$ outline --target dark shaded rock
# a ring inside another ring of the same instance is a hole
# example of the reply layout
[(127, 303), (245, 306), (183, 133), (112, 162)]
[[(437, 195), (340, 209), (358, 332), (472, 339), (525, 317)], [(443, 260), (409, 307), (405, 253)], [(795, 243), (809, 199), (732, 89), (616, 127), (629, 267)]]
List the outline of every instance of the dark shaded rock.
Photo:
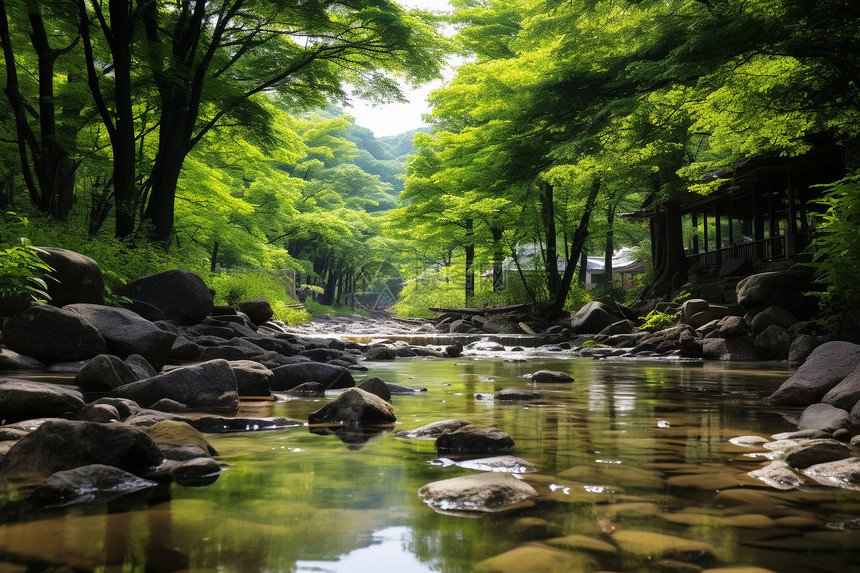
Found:
[(366, 359), (370, 361), (380, 361), (395, 360), (397, 356), (396, 352), (392, 349), (384, 346), (376, 346), (368, 349), (365, 354)]
[(119, 398), (103, 397), (91, 403), (94, 404), (106, 404), (115, 408), (120, 416), (120, 419), (123, 420), (135, 414), (141, 410), (140, 406), (132, 400)]
[(849, 412), (843, 409), (832, 406), (828, 404), (820, 403), (808, 406), (802, 414), (798, 423), (798, 431), (813, 429), (832, 433), (841, 428), (848, 428), (850, 421)]
[(83, 303), (104, 304), (104, 283), (101, 269), (95, 260), (79, 253), (64, 249), (51, 247), (38, 247), (37, 252), (40, 258), (55, 270), (51, 274), (57, 281), (47, 281), (47, 292), (50, 297), (50, 303), (54, 306), (60, 307), (74, 303)]
[(3, 341), (9, 349), (35, 358), (45, 363), (68, 362), (87, 359), (106, 352), (107, 346), (104, 339), (95, 327), (78, 314), (67, 310), (45, 305), (35, 305), (18, 314), (7, 319), (3, 326)]
[(141, 409), (123, 421), (127, 425), (140, 428), (145, 428), (166, 420), (171, 420), (189, 423), (192, 421), (178, 414), (164, 412), (148, 409)]
[(494, 472), (484, 472), (478, 474), (463, 476), (431, 483), (419, 488), (418, 495), (429, 505), (441, 513), (456, 512), (496, 512), (523, 506), (523, 502), (528, 502), (537, 496), (537, 491), (531, 486), (508, 473)]
[(849, 411), (860, 401), (860, 363), (858, 366), (839, 383), (825, 394), (821, 401), (827, 404)]
[(160, 411), (162, 412), (179, 414), (191, 411), (191, 408), (187, 405), (168, 398), (162, 398), (150, 406), (150, 410)]
[(82, 503), (102, 503), (126, 494), (154, 487), (158, 484), (153, 481), (141, 478), (118, 468), (100, 464), (92, 464), (54, 473), (38, 486), (28, 498), (28, 502), (37, 507), (60, 505), (64, 506)]
[(812, 465), (840, 460), (849, 457), (850, 453), (849, 449), (844, 443), (831, 439), (814, 439), (808, 440), (779, 452), (778, 457), (794, 468), (806, 468)]
[(445, 347), (444, 354), (449, 357), (454, 358), (459, 357), (462, 353), (463, 349), (463, 345), (459, 343), (456, 343)]
[[(159, 444), (159, 447), (166, 460), (174, 462), (183, 462), (203, 458), (211, 458), (212, 457), (208, 451), (199, 446), (190, 444), (184, 445)], [(159, 471), (165, 469), (165, 464), (159, 467)], [(168, 467), (168, 474), (170, 468)]]
[(679, 338), (679, 344), (681, 356), (688, 358), (701, 358), (703, 355), (703, 342), (694, 332), (684, 331)]
[(754, 360), (762, 358), (750, 339), (746, 337), (734, 336), (729, 338), (707, 338), (702, 340), (702, 354), (703, 358), (710, 359), (731, 361)]
[(132, 354), (142, 355), (156, 370), (161, 370), (168, 357), (176, 335), (162, 330), (149, 321), (126, 309), (90, 304), (69, 304), (64, 309), (80, 314), (88, 322), (94, 326), (105, 340), (110, 353), (125, 358)]
[(788, 362), (790, 366), (797, 367), (804, 363), (809, 356), (821, 343), (818, 338), (810, 334), (800, 334), (795, 337), (790, 346), (788, 356)]
[(123, 385), (133, 382), (138, 379), (126, 363), (117, 356), (106, 354), (100, 354), (87, 362), (75, 377), (75, 383), (86, 391), (99, 392), (106, 392)]
[(738, 316), (726, 316), (718, 322), (718, 337), (727, 338), (739, 336), (746, 336), (750, 333), (748, 326), (742, 317)]
[(208, 457), (202, 457), (188, 460), (171, 468), (170, 475), (178, 481), (184, 481), (190, 479), (194, 479), (205, 478), (219, 475), (221, 472), (220, 464), (212, 458)]
[(253, 298), (239, 303), (239, 309), (248, 316), (251, 322), (258, 325), (266, 322), (274, 316), (274, 312), (268, 299), (264, 297)]
[(622, 334), (629, 334), (635, 331), (635, 324), (629, 320), (621, 320), (623, 321), (618, 321), (608, 326), (599, 332), (599, 335), (604, 336), (610, 336)]
[(162, 398), (168, 398), (187, 405), (193, 410), (216, 412), (235, 412), (238, 408), (238, 398), (236, 380), (229, 363), (225, 360), (215, 360), (184, 367), (144, 380), (134, 382), (113, 390), (110, 396), (131, 399), (144, 407), (149, 407)]
[(258, 347), (247, 346), (235, 344), (226, 344), (224, 345), (204, 347), (200, 355), (200, 360), (204, 361), (220, 359), (231, 361), (250, 360), (254, 359), (265, 352)]
[(161, 310), (166, 318), (184, 325), (197, 324), (209, 314), (214, 306), (212, 294), (201, 278), (194, 273), (182, 270), (170, 270), (137, 279), (120, 288), (118, 294), (151, 304)]
[(302, 362), (295, 364), (289, 364), (272, 369), (274, 376), (271, 388), (274, 391), (288, 390), (306, 382), (318, 382), (324, 385), (326, 389), (348, 388), (355, 386), (355, 381), (347, 368), (323, 363), (311, 362)]
[(205, 455), (210, 456), (218, 455), (217, 451), (200, 432), (188, 423), (182, 421), (166, 420), (157, 423), (145, 429), (146, 434), (160, 447), (165, 446), (194, 446), (205, 452)]
[(159, 308), (153, 305), (140, 300), (128, 299), (130, 301), (121, 303), (122, 307), (135, 313), (147, 320), (152, 322), (163, 321), (167, 320), (167, 318)]
[(510, 451), (514, 447), (514, 442), (510, 435), (496, 428), (484, 428), (468, 425), (451, 432), (442, 433), (436, 440), (437, 452), (441, 455), (477, 454), (490, 453), (498, 453)]
[(817, 312), (817, 302), (815, 298), (806, 294), (814, 289), (813, 276), (810, 272), (794, 270), (761, 273), (749, 276), (738, 283), (736, 289), (738, 303), (747, 311), (762, 309), (772, 306), (781, 307), (800, 319), (808, 319)]
[(860, 345), (842, 341), (833, 341), (818, 346), (792, 376), (781, 385), (766, 401), (775, 404), (798, 404), (805, 405), (820, 402), (824, 395), (852, 373), (860, 362)]
[(751, 330), (754, 337), (763, 332), (766, 328), (772, 325), (776, 325), (785, 329), (789, 328), (798, 322), (797, 318), (787, 310), (777, 306), (771, 306), (756, 314), (752, 321)]
[(237, 315), (237, 311), (232, 306), (228, 305), (214, 305), (211, 312), (211, 316), (224, 316)]
[(431, 423), (409, 431), (398, 431), (394, 435), (401, 438), (430, 440), (434, 440), (446, 432), (452, 432), (458, 429), (471, 424), (470, 421), (463, 419), (450, 419)]
[(295, 396), (308, 397), (321, 397), (325, 395), (325, 387), (321, 384), (317, 382), (306, 382), (286, 391), (287, 394)]
[(577, 334), (596, 334), (616, 322), (621, 318), (613, 312), (614, 309), (604, 303), (597, 301), (591, 301), (574, 314), (571, 321), (571, 330)]
[(124, 361), (125, 363), (133, 373), (136, 380), (141, 380), (152, 377), (158, 374), (158, 372), (146, 358), (138, 354), (130, 354)]
[(389, 403), (375, 395), (357, 388), (350, 388), (343, 392), (337, 399), (318, 410), (309, 414), (308, 419), (309, 424), (338, 424), (349, 425), (372, 424), (383, 424), (392, 423), (396, 421), (393, 409)]
[(0, 347), (0, 371), (30, 370), (43, 368), (44, 364), (40, 361), (34, 358), (19, 353), (9, 349)]
[(245, 337), (244, 340), (248, 341), (265, 350), (276, 352), (285, 356), (293, 356), (297, 354), (302, 350), (301, 346), (289, 342), (278, 338), (263, 336), (256, 336), (252, 337)]
[(199, 359), (202, 353), (204, 347), (196, 343), (191, 341), (185, 337), (180, 335), (175, 340), (171, 348), (169, 356), (171, 359), (180, 360), (186, 360), (191, 361)]
[(574, 377), (565, 372), (546, 370), (541, 370), (532, 374), (531, 378), (532, 382), (539, 383), (568, 383), (574, 381)]
[(266, 418), (220, 417), (208, 416), (187, 421), (188, 423), (198, 430), (205, 433), (223, 433), (277, 430), (301, 426), (300, 422), (280, 417)]
[(754, 345), (757, 351), (761, 353), (766, 359), (779, 359), (787, 357), (791, 339), (787, 331), (782, 327), (775, 324), (768, 326), (759, 334), (754, 338)]
[(532, 517), (523, 517), (514, 521), (510, 529), (516, 539), (522, 541), (527, 541), (547, 539), (562, 536), (562, 531), (557, 526), (542, 518)]
[(391, 383), (385, 383), (391, 395), (410, 395), (427, 391), (427, 387), (409, 387)]
[(388, 402), (391, 402), (391, 393), (387, 385), (381, 378), (375, 377), (368, 377), (357, 386), (361, 389), (377, 396)]
[(102, 464), (133, 472), (141, 472), (157, 465), (164, 459), (156, 445), (142, 430), (121, 424), (108, 424), (80, 421), (57, 420), (44, 422), (38, 428), (19, 440), (0, 461), (0, 474), (9, 477), (32, 475), (47, 476), (56, 472), (94, 464)]
[(540, 393), (528, 390), (516, 388), (507, 388), (500, 391), (495, 394), (495, 399), (502, 401), (527, 401), (540, 399), (542, 396)]
[(710, 304), (705, 299), (688, 299), (681, 305), (680, 314), (682, 322), (689, 324), (695, 328), (702, 325), (692, 325), (691, 322), (692, 317), (701, 313), (709, 311)]
[(103, 403), (101, 404), (88, 404), (77, 413), (76, 418), (78, 420), (103, 423), (107, 423), (121, 420), (119, 412), (115, 406)]
[(82, 394), (77, 391), (58, 385), (7, 378), (0, 380), (0, 419), (7, 423), (36, 418), (60, 416), (77, 412), (85, 406)]
[(269, 396), (272, 382), (274, 379), (274, 375), (270, 369), (263, 365), (257, 362), (248, 360), (230, 361), (230, 366), (236, 379), (238, 392), (239, 396)]

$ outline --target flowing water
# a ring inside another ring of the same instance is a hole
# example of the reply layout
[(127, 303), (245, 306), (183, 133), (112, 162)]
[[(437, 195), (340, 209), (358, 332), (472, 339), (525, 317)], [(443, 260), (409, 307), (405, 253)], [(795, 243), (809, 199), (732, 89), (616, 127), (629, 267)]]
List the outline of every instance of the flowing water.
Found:
[[(389, 363), (368, 363), (369, 373), (397, 384), (428, 387), (428, 392), (392, 398), (400, 431), (447, 418), (466, 418), (479, 425), (499, 427), (517, 442), (512, 453), (536, 465), (539, 473), (524, 476), (544, 493), (535, 506), (473, 518), (437, 513), (416, 495), (424, 484), (475, 472), (461, 467), (429, 464), (437, 457), (433, 442), (397, 439), (392, 432), (317, 434), (304, 427), (278, 431), (208, 436), (226, 469), (212, 485), (194, 488), (174, 484), (143, 495), (96, 506), (80, 506), (32, 512), (10, 499), (0, 514), (0, 571), (82, 570), (129, 571), (470, 572), (482, 561), (523, 545), (522, 518), (541, 518), (552, 523), (556, 536), (581, 535), (561, 543), (569, 549), (601, 540), (624, 550), (589, 549), (588, 570), (633, 571), (694, 571), (715, 567), (756, 566), (779, 572), (860, 570), (860, 492), (815, 486), (788, 492), (773, 489), (745, 475), (763, 465), (762, 450), (733, 446), (728, 439), (744, 435), (766, 436), (796, 428), (789, 420), (799, 410), (767, 408), (761, 401), (791, 374), (771, 363), (716, 363), (632, 360), (601, 360), (545, 355), (519, 361), (504, 357), (472, 357), (455, 360), (400, 359)], [(524, 375), (540, 369), (565, 370), (577, 379), (571, 384), (537, 386), (544, 398), (537, 403), (502, 403), (491, 399), (494, 392), (507, 387), (534, 388)], [(304, 421), (325, 399), (292, 399), (274, 402), (243, 402), (241, 415), (282, 416)], [(712, 548), (661, 553), (656, 546), (686, 540), (708, 543)], [(637, 532), (643, 537), (616, 543), (618, 531)]]

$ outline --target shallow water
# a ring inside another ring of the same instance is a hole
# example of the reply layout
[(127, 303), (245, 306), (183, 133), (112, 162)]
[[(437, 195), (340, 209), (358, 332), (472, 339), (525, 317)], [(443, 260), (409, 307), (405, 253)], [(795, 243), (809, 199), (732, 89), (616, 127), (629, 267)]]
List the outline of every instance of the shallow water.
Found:
[[(795, 429), (789, 419), (800, 410), (765, 407), (761, 400), (791, 374), (771, 363), (719, 363), (571, 358), (556, 353), (519, 362), (487, 357), (452, 360), (401, 359), (390, 363), (368, 363), (370, 374), (401, 385), (428, 387), (427, 393), (392, 398), (400, 430), (454, 417), (506, 430), (517, 442), (513, 454), (534, 463), (539, 472), (525, 477), (545, 493), (534, 507), (476, 518), (438, 514), (418, 497), (417, 490), (427, 483), (475, 472), (460, 467), (431, 465), (436, 456), (433, 442), (396, 439), (393, 433), (318, 435), (303, 427), (280, 431), (209, 436), (227, 470), (209, 487), (191, 488), (178, 485), (104, 505), (33, 512), (21, 511), (12, 500), (0, 513), (0, 561), (41, 570), (51, 565), (101, 571), (143, 571), (468, 572), (479, 562), (522, 545), (513, 525), (523, 516), (548, 519), (561, 536), (577, 534), (619, 545), (609, 534), (615, 531), (652, 532), (711, 544), (712, 550), (661, 555), (624, 548), (619, 554), (592, 552), (589, 570), (632, 571), (681, 571), (747, 565), (783, 572), (860, 570), (860, 492), (814, 486), (785, 493), (745, 476), (764, 464), (758, 450), (733, 446), (727, 440), (740, 435), (767, 435)], [(565, 370), (577, 379), (570, 385), (538, 385), (544, 399), (537, 404), (506, 404), (487, 399), (506, 387), (534, 387), (524, 375), (540, 369)], [(243, 402), (241, 415), (284, 416), (302, 421), (324, 403), (324, 399), (296, 399), (277, 402)]]

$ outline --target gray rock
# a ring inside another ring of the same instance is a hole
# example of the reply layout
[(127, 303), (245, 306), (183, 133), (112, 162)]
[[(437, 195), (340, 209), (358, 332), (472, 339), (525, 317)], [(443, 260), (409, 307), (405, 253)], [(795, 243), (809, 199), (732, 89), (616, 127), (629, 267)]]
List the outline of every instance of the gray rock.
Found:
[(176, 335), (162, 330), (149, 321), (127, 309), (81, 303), (64, 306), (64, 309), (80, 314), (88, 322), (94, 326), (105, 340), (110, 353), (125, 358), (133, 354), (140, 354), (157, 370), (161, 370), (169, 355)]
[(765, 401), (775, 404), (798, 404), (805, 405), (820, 402), (824, 395), (852, 373), (860, 362), (860, 345), (842, 341), (836, 341), (823, 344), (815, 349), (802, 366), (773, 393)]
[(395, 433), (396, 437), (411, 439), (434, 440), (442, 434), (446, 432), (452, 432), (460, 428), (471, 424), (470, 421), (462, 419), (450, 419), (431, 423), (409, 431), (399, 431)]
[(718, 322), (718, 336), (722, 338), (727, 338), (739, 336), (746, 336), (750, 333), (748, 326), (742, 317), (733, 315), (725, 317)]
[(761, 353), (766, 359), (779, 359), (787, 357), (791, 339), (787, 331), (783, 327), (773, 324), (768, 326), (759, 334), (754, 339), (754, 345), (757, 351)]
[(146, 358), (138, 354), (130, 354), (124, 361), (133, 374), (136, 380), (141, 380), (153, 377), (159, 373)]
[(814, 439), (805, 440), (798, 444), (777, 452), (778, 457), (794, 468), (805, 468), (813, 465), (838, 460), (849, 456), (850, 450), (844, 443), (831, 439)]
[(263, 350), (258, 348), (253, 348), (231, 344), (223, 344), (225, 345), (211, 346), (204, 347), (200, 355), (200, 360), (205, 361), (220, 359), (231, 361), (253, 360), (263, 354)]
[(473, 470), (489, 472), (503, 472), (519, 474), (536, 472), (537, 468), (529, 462), (521, 458), (509, 455), (504, 455), (485, 458), (462, 460), (452, 460), (448, 458), (441, 458), (431, 461), (429, 464), (446, 467), (452, 465)]
[(116, 407), (111, 405), (102, 403), (103, 404), (88, 404), (76, 414), (76, 420), (103, 423), (108, 423), (121, 420), (119, 412)]
[(179, 481), (191, 479), (207, 478), (219, 475), (222, 471), (219, 463), (211, 457), (202, 457), (185, 461), (180, 464), (173, 466), (170, 470), (170, 476)]
[(797, 318), (786, 309), (776, 306), (771, 306), (756, 314), (752, 321), (751, 328), (753, 336), (757, 336), (763, 332), (766, 328), (772, 325), (776, 325), (786, 330), (798, 322)]
[(803, 470), (803, 473), (823, 485), (839, 487), (855, 490), (860, 490), (860, 458), (856, 457), (845, 457), (847, 458), (813, 465)]
[(441, 433), (436, 441), (437, 452), (441, 455), (449, 455), (499, 453), (510, 451), (514, 446), (514, 441), (510, 435), (495, 427), (485, 428), (469, 425), (450, 432)]
[(19, 353), (9, 349), (0, 347), (0, 371), (32, 370), (44, 368), (44, 364), (40, 361), (34, 358)]
[(413, 395), (418, 393), (425, 392), (428, 390), (426, 387), (409, 387), (401, 385), (390, 383), (385, 383), (388, 389), (392, 396), (395, 395)]
[(453, 358), (459, 357), (462, 353), (463, 349), (463, 345), (459, 343), (456, 343), (445, 347), (444, 352), (446, 356)]
[(858, 366), (839, 383), (825, 394), (821, 401), (827, 404), (849, 411), (860, 401), (860, 363)]
[(68, 506), (72, 504), (89, 503), (102, 503), (123, 495), (155, 487), (157, 482), (141, 478), (118, 468), (100, 464), (93, 464), (54, 473), (38, 486), (28, 498), (28, 502), (37, 507), (56, 505)]
[(257, 362), (248, 360), (230, 361), (230, 366), (236, 379), (238, 392), (239, 396), (269, 396), (274, 374), (270, 369)]
[(106, 404), (115, 408), (119, 415), (121, 420), (123, 420), (135, 414), (141, 410), (140, 406), (132, 400), (119, 398), (103, 397), (91, 403), (94, 404)]
[(321, 397), (325, 395), (325, 387), (321, 384), (317, 382), (306, 382), (286, 391), (287, 394), (295, 396), (308, 397)]
[(271, 388), (274, 391), (288, 390), (306, 382), (317, 382), (322, 384), (328, 389), (348, 388), (355, 386), (355, 381), (347, 368), (323, 363), (311, 362), (302, 362), (295, 364), (289, 364), (272, 369), (274, 376)]
[(843, 409), (824, 403), (819, 403), (808, 406), (801, 415), (798, 425), (798, 430), (806, 430), (813, 429), (831, 433), (842, 428), (849, 428), (850, 420), (849, 412)]
[(524, 389), (514, 388), (507, 388), (500, 391), (495, 394), (495, 399), (502, 401), (528, 401), (540, 399), (542, 396), (540, 393)]
[(75, 384), (87, 391), (98, 392), (106, 392), (123, 385), (136, 381), (137, 377), (123, 360), (116, 356), (108, 354), (101, 354), (88, 361), (75, 377)]
[(375, 377), (369, 377), (362, 381), (357, 387), (361, 389), (377, 396), (388, 402), (391, 402), (391, 392), (385, 382), (381, 378)]
[(507, 473), (495, 473), (491, 472), (464, 476), (430, 483), (420, 488), (418, 494), (426, 503), (436, 510), (443, 513), (458, 512), (498, 512), (522, 506), (537, 496), (537, 491), (531, 486)]
[(163, 312), (166, 318), (183, 325), (197, 324), (209, 314), (214, 306), (212, 294), (201, 278), (192, 272), (181, 270), (170, 270), (137, 279), (130, 282), (119, 290), (119, 294), (151, 304)]
[(804, 479), (795, 473), (788, 463), (781, 461), (772, 461), (768, 466), (751, 472), (748, 475), (763, 482), (772, 487), (783, 490), (787, 490), (794, 489), (805, 483)]
[(105, 341), (96, 328), (77, 313), (45, 305), (35, 305), (14, 316), (7, 319), (3, 326), (3, 341), (9, 349), (35, 358), (45, 363), (70, 362), (87, 359), (106, 352), (107, 348)]
[(0, 381), (0, 419), (7, 423), (36, 418), (60, 416), (66, 414), (72, 414), (77, 412), (85, 406), (82, 393), (59, 385), (6, 378)]
[(819, 339), (813, 335), (809, 334), (800, 334), (795, 337), (790, 346), (788, 356), (788, 362), (790, 366), (797, 367), (804, 363), (811, 354), (821, 343)]
[(702, 358), (718, 360), (733, 361), (755, 360), (760, 359), (760, 355), (749, 338), (737, 336), (727, 338), (707, 338), (702, 340)]
[(350, 425), (373, 424), (385, 424), (394, 423), (396, 419), (392, 406), (387, 402), (378, 396), (357, 388), (349, 388), (333, 401), (327, 404), (320, 409), (308, 415), (308, 423), (313, 424), (335, 424)]
[(850, 418), (851, 426), (855, 428), (860, 428), (860, 401), (850, 410)]
[(762, 273), (750, 276), (740, 281), (737, 285), (736, 290), (738, 303), (746, 310), (752, 310), (763, 309), (772, 306), (782, 307), (801, 319), (810, 318), (817, 310), (817, 303), (815, 298), (806, 294), (814, 289), (812, 273), (803, 271), (789, 270)]
[(162, 398), (150, 406), (151, 410), (177, 414), (185, 413), (191, 411), (191, 408), (187, 405), (168, 398)]
[(365, 354), (366, 360), (373, 361), (382, 361), (395, 360), (397, 357), (397, 353), (391, 348), (384, 346), (376, 346), (368, 349)]
[(635, 331), (635, 324), (629, 320), (621, 320), (610, 325), (600, 331), (598, 335), (605, 336), (610, 336), (622, 334), (629, 334)]
[(239, 307), (240, 311), (246, 314), (252, 323), (257, 325), (265, 323), (275, 315), (268, 299), (264, 297), (253, 298), (239, 303)]
[(130, 426), (140, 428), (146, 428), (166, 420), (179, 421), (189, 423), (192, 421), (178, 414), (164, 412), (148, 409), (141, 409), (124, 420), (124, 423)]
[(533, 383), (569, 383), (574, 381), (574, 377), (565, 372), (546, 370), (541, 370), (532, 374), (531, 379)]
[(104, 304), (104, 285), (102, 271), (94, 259), (76, 252), (64, 249), (51, 247), (39, 247), (37, 251), (40, 258), (55, 270), (51, 274), (57, 281), (47, 281), (48, 287), (47, 291), (52, 305), (59, 307), (74, 303), (83, 303)]
[[(692, 317), (700, 313), (709, 311), (710, 304), (705, 299), (687, 299), (681, 306), (680, 313), (682, 322), (689, 324)], [(698, 326), (694, 326), (695, 329)]]
[(203, 350), (203, 346), (193, 342), (184, 336), (179, 335), (175, 340), (171, 348), (169, 358), (176, 360), (198, 360)]
[(115, 467), (131, 472), (140, 472), (158, 465), (163, 458), (156, 444), (141, 430), (121, 424), (108, 424), (80, 421), (57, 420), (44, 422), (38, 428), (19, 440), (0, 461), (0, 474), (6, 477), (34, 475), (48, 476), (56, 472), (93, 464), (101, 464)]
[(573, 316), (571, 322), (571, 330), (578, 335), (585, 334), (596, 334), (624, 317), (614, 313), (614, 309), (608, 305), (599, 301), (593, 301), (588, 303), (577, 311)]
[(194, 410), (213, 412), (235, 412), (238, 408), (237, 381), (227, 360), (214, 360), (176, 369), (149, 379), (138, 381), (115, 389), (109, 394), (114, 397), (132, 399), (142, 406), (148, 408), (162, 398), (168, 398), (187, 405)]

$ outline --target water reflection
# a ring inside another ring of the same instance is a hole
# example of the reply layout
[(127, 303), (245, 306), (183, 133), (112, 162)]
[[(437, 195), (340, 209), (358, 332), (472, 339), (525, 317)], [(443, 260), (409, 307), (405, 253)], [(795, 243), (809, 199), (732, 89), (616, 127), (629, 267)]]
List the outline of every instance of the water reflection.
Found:
[[(424, 504), (415, 493), (425, 484), (474, 472), (467, 467), (430, 465), (437, 456), (433, 441), (401, 440), (389, 432), (318, 434), (303, 427), (252, 434), (207, 435), (227, 468), (215, 483), (199, 489), (176, 485), (124, 506), (114, 504), (40, 512), (25, 511), (9, 500), (0, 513), (0, 554), (5, 562), (26, 564), (37, 570), (51, 564), (90, 570), (159, 571), (212, 568), (221, 571), (472, 571), (478, 562), (520, 546), (529, 536), (516, 534), (518, 519), (539, 519), (564, 536), (576, 535), (614, 544), (618, 531), (649, 532), (709, 545), (715, 549), (696, 566), (753, 565), (779, 571), (845, 571), (860, 564), (860, 531), (851, 527), (860, 516), (860, 494), (826, 487), (780, 493), (745, 475), (763, 463), (727, 440), (740, 435), (767, 435), (793, 429), (780, 412), (765, 407), (761, 400), (789, 375), (766, 365), (616, 360), (564, 359), (557, 356), (524, 363), (493, 359), (447, 361), (412, 359), (372, 365), (368, 373), (397, 384), (426, 386), (429, 392), (392, 398), (400, 431), (440, 420), (464, 417), (481, 426), (495, 426), (511, 434), (517, 444), (512, 454), (533, 463), (539, 472), (523, 476), (543, 493), (536, 507), (472, 520), (438, 514)], [(242, 415), (277, 416), (303, 420), (323, 404), (322, 398), (243, 404)], [(491, 394), (506, 387), (537, 389), (543, 396), (537, 404), (475, 400), (474, 394)], [(570, 385), (535, 385), (521, 376), (541, 369), (564, 370), (576, 378)], [(650, 571), (656, 563), (623, 559), (596, 557), (604, 569)]]

